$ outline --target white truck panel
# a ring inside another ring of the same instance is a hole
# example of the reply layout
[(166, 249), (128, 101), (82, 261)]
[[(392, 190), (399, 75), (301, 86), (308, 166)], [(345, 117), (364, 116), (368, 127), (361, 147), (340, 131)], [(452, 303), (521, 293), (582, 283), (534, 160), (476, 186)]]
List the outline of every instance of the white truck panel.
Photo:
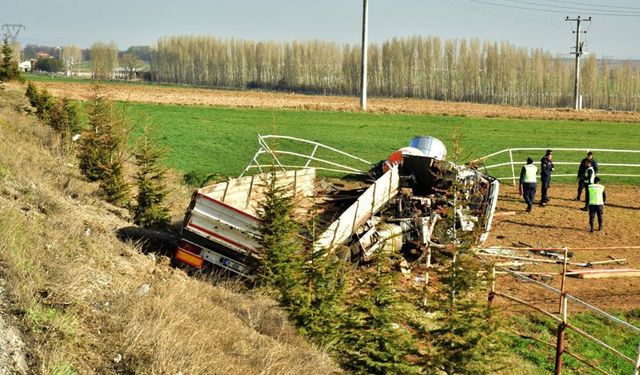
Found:
[(314, 249), (318, 250), (323, 249), (330, 250), (343, 243), (363, 224), (374, 214), (380, 210), (387, 202), (396, 196), (399, 190), (399, 186), (400, 180), (397, 166), (394, 166), (378, 179), (348, 208), (324, 231), (314, 243)]

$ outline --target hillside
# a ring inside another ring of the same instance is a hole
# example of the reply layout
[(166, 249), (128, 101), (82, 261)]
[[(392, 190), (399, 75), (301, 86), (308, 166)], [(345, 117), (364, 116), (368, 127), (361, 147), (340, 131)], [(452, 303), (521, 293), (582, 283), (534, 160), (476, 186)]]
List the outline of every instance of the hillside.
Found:
[[(311, 347), (295, 333), (275, 301), (260, 291), (240, 292), (241, 286), (188, 276), (184, 272), (169, 267), (169, 259), (151, 245), (120, 240), (117, 231), (131, 226), (127, 212), (103, 202), (95, 196), (96, 185), (84, 181), (79, 174), (75, 160), (61, 152), (57, 136), (49, 129), (37, 122), (21, 92), (2, 89), (0, 93), (0, 272), (8, 302), (6, 307), (0, 302), (0, 311), (5, 321), (18, 323), (26, 345), (23, 353), (31, 372), (63, 374), (122, 373), (214, 374), (231, 373), (297, 374), (304, 373), (327, 374), (341, 371), (323, 352)], [(174, 217), (177, 221), (187, 202), (189, 191), (175, 184), (173, 189)], [(4, 370), (1, 360), (8, 355), (0, 350), (0, 370)]]

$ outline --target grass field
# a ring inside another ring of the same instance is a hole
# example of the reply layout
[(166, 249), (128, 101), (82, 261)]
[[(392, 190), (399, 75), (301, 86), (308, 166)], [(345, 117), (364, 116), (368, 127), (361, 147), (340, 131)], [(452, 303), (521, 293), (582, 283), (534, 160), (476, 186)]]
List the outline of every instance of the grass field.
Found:
[[(555, 345), (557, 324), (546, 317), (538, 315), (529, 317), (517, 317), (509, 324), (518, 331), (505, 327), (502, 335), (508, 347), (526, 362), (533, 364), (543, 374), (554, 373)], [(600, 318), (592, 314), (582, 313), (571, 318), (572, 324), (586, 331), (622, 352), (630, 358), (635, 358), (637, 354), (637, 338), (632, 332)], [(605, 350), (596, 344), (573, 332), (568, 329), (566, 339), (568, 350), (611, 374), (633, 374), (633, 366), (614, 354)], [(563, 360), (565, 373), (573, 374), (595, 374), (599, 373), (574, 358), (565, 354)], [(639, 311), (619, 315), (617, 316), (637, 326), (640, 322)], [(540, 341), (548, 343), (543, 345)]]
[[(447, 116), (409, 115), (370, 113), (227, 108), (127, 103), (127, 110), (138, 124), (151, 124), (159, 143), (170, 150), (168, 164), (185, 173), (192, 172), (200, 176), (213, 173), (225, 176), (236, 176), (248, 164), (258, 147), (256, 134), (275, 134), (299, 137), (324, 143), (351, 153), (372, 162), (386, 158), (393, 151), (408, 144), (414, 135), (430, 135), (439, 138), (449, 147), (454, 129), (462, 132), (466, 161), (511, 147), (563, 147), (625, 149), (640, 149), (640, 124), (626, 123), (550, 120), (528, 120)], [(563, 155), (555, 151), (555, 159), (578, 162), (585, 152), (568, 152)], [(606, 154), (606, 162), (634, 163), (634, 158), (628, 155)], [(528, 155), (538, 162), (544, 152), (536, 151), (529, 154), (522, 152), (514, 154), (514, 159), (524, 161)], [(577, 168), (573, 166), (557, 166), (556, 173), (574, 173)], [(503, 157), (498, 162), (507, 160)]]

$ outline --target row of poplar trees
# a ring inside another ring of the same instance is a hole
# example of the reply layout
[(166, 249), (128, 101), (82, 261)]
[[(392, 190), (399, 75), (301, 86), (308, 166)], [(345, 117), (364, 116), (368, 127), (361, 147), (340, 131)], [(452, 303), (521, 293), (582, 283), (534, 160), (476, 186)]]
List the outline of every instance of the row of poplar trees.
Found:
[[(53, 97), (46, 89), (40, 90), (30, 81), (25, 94), (36, 111), (37, 117), (54, 129), (59, 136), (58, 150), (64, 155), (74, 154), (78, 157), (80, 171), (89, 181), (98, 182), (101, 197), (112, 204), (129, 209), (136, 224), (146, 227), (156, 227), (165, 225), (169, 220), (169, 211), (164, 201), (168, 192), (165, 186), (165, 168), (160, 165), (165, 152), (154, 145), (146, 128), (138, 139), (134, 151), (129, 150), (127, 146), (133, 128), (124, 110), (108, 99), (100, 86), (93, 86), (91, 96), (84, 107), (86, 115), (80, 116), (81, 107), (70, 99)], [(132, 157), (135, 168), (135, 185), (137, 189), (137, 195), (134, 203), (131, 198), (131, 187), (126, 176), (127, 161)], [(86, 124), (81, 121), (81, 117), (87, 117)]]
[[(514, 105), (525, 105), (547, 107), (564, 107), (573, 104), (574, 63), (571, 58), (557, 57), (540, 49), (519, 48), (507, 42), (493, 43), (476, 39), (458, 39), (442, 40), (437, 37), (397, 38), (369, 46), (368, 75), (369, 95), (384, 97), (404, 97)], [(248, 88), (260, 88), (337, 95), (357, 95), (360, 85), (360, 46), (321, 41), (291, 42), (258, 42), (234, 39), (222, 39), (206, 36), (175, 36), (160, 39), (152, 55), (151, 67), (156, 81), (193, 85), (243, 89)], [(613, 64), (590, 53), (585, 57), (581, 68), (583, 104), (586, 108), (629, 110), (640, 110), (640, 67), (629, 62)]]

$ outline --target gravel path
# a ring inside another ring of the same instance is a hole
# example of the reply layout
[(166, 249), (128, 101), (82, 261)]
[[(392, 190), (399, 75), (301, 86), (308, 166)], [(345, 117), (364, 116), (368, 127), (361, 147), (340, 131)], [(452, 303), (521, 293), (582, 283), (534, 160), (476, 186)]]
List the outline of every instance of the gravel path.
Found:
[(4, 290), (4, 281), (0, 278), (0, 375), (21, 375), (26, 374), (28, 370), (25, 358), (24, 351), (25, 346), (18, 331), (12, 321), (14, 319), (8, 313), (8, 305)]

